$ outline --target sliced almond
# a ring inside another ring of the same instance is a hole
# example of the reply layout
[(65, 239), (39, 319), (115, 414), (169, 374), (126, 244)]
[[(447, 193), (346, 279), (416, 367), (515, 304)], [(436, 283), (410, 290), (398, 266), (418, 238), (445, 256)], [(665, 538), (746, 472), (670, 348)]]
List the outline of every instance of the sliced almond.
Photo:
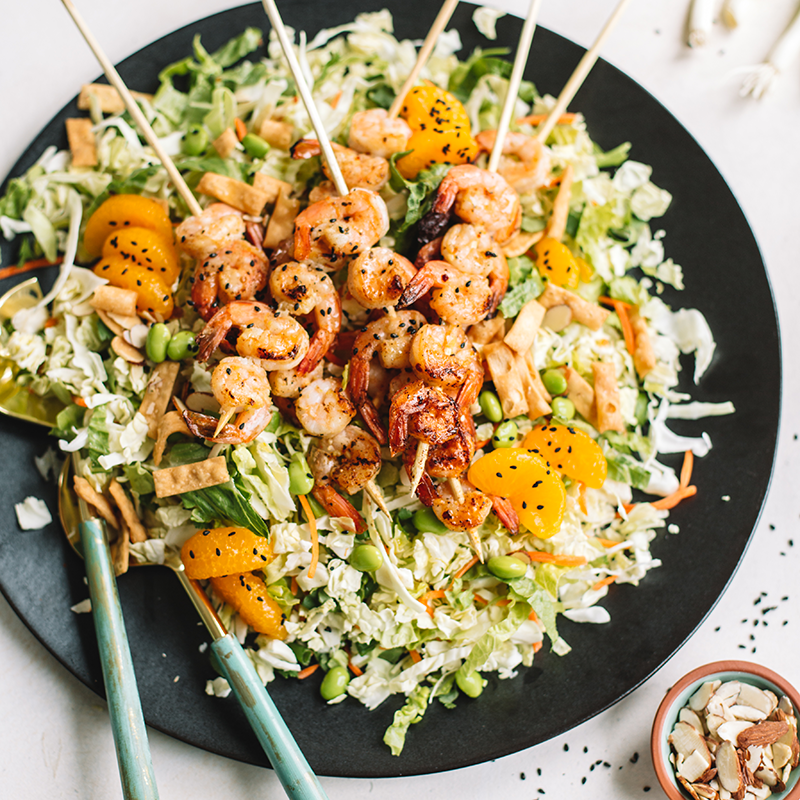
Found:
[(765, 785), (773, 787), (778, 783), (779, 777), (777, 773), (773, 770), (763, 768), (754, 772), (754, 776), (758, 778)]
[(688, 723), (679, 721), (675, 725), (672, 732), (668, 737), (668, 741), (674, 748), (677, 752), (687, 758), (693, 753), (698, 750), (707, 751), (704, 739), (697, 729)]
[(720, 794), (713, 787), (706, 783), (702, 783), (698, 782), (693, 785), (694, 790), (698, 796), (704, 800), (718, 800)]
[(569, 306), (565, 305), (555, 305), (548, 309), (544, 315), (541, 323), (542, 327), (548, 328), (554, 332), (559, 332), (565, 329), (572, 321), (573, 313)]
[(723, 701), (727, 699), (736, 700), (741, 690), (742, 684), (738, 681), (733, 680), (731, 681), (727, 681), (721, 684), (714, 694), (715, 697)]
[[(716, 731), (716, 736), (722, 740), (737, 743), (737, 737), (748, 729), (754, 727), (753, 723), (742, 720), (734, 720), (725, 723), (719, 726)], [(748, 745), (739, 744), (744, 748)], [(753, 742), (755, 745), (759, 742)]]
[(739, 760), (737, 756), (735, 747), (729, 741), (725, 741), (718, 749), (716, 755), (717, 777), (721, 786), (733, 795), (734, 795), (744, 788), (744, 783)]
[(703, 723), (699, 715), (689, 707), (683, 707), (679, 713), (679, 721), (686, 722), (696, 729), (700, 734), (704, 734), (705, 730)]
[(144, 363), (144, 356), (140, 351), (127, 342), (120, 336), (115, 336), (111, 342), (111, 348), (117, 355), (129, 363), (140, 365)]
[(782, 769), (790, 761), (792, 754), (791, 748), (789, 745), (777, 742), (772, 745), (772, 755), (773, 765), (778, 769)]
[(775, 706), (768, 693), (761, 690), (749, 684), (741, 684), (741, 689), (737, 701), (737, 705), (743, 705), (750, 706), (759, 710), (764, 713), (764, 718), (771, 713)]
[(692, 782), (696, 781), (708, 770), (711, 760), (707, 750), (704, 746), (703, 750), (697, 749), (686, 758), (678, 771), (679, 776), (684, 777), (687, 781)]
[(211, 393), (199, 392), (193, 392), (186, 397), (186, 407), (193, 411), (202, 413), (210, 411), (218, 414), (220, 408), (219, 403)]
[(718, 681), (704, 682), (696, 692), (692, 696), (689, 700), (689, 707), (695, 711), (699, 711), (705, 708), (717, 688), (721, 685), (721, 681), (717, 680)]
[[(752, 745), (763, 746), (775, 743), (789, 730), (789, 724), (785, 721), (764, 721), (750, 726), (737, 735), (736, 740), (739, 747), (746, 748)], [(728, 723), (732, 725), (736, 723)]]
[(767, 713), (760, 709), (749, 705), (735, 704), (730, 707), (731, 714), (738, 720), (755, 721), (765, 720), (767, 716)]
[(708, 715), (705, 720), (706, 725), (710, 734), (717, 735), (718, 728), (727, 721), (723, 716), (715, 715)]
[(789, 716), (794, 716), (795, 714), (794, 709), (791, 702), (788, 697), (784, 695), (781, 698), (778, 704), (778, 708), (785, 714)]
[(686, 792), (695, 800), (700, 800), (700, 797), (696, 791), (693, 785), (689, 780), (679, 773), (677, 777), (679, 782), (683, 787)]

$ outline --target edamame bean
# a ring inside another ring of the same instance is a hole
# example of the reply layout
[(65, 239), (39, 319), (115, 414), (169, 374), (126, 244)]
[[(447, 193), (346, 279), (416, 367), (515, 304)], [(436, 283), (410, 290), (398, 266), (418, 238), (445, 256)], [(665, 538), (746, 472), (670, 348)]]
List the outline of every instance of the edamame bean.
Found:
[(291, 494), (298, 495), (306, 495), (310, 493), (314, 486), (314, 478), (304, 457), (298, 454), (294, 456), (288, 468), (289, 476), (289, 489)]
[(575, 408), (574, 404), (570, 399), (563, 397), (555, 397), (552, 401), (551, 406), (554, 415), (564, 420), (570, 420), (574, 418), (575, 414)]
[(480, 393), (478, 400), (483, 413), (489, 421), (497, 423), (503, 419), (503, 412), (501, 403), (497, 395), (493, 391), (485, 390)]
[(547, 391), (553, 395), (560, 395), (566, 392), (568, 387), (566, 378), (560, 370), (555, 369), (545, 370), (542, 376), (542, 380)]
[(491, 573), (502, 580), (506, 580), (521, 577), (527, 572), (527, 566), (523, 561), (512, 556), (496, 556), (489, 559), (487, 563), (488, 568)]
[(383, 563), (383, 555), (377, 547), (369, 544), (365, 544), (356, 546), (351, 553), (349, 560), (350, 565), (355, 569), (361, 572), (372, 572), (380, 568)]
[(182, 150), (184, 154), (191, 156), (197, 156), (203, 153), (207, 149), (209, 141), (208, 135), (204, 127), (198, 126), (194, 126), (187, 131), (184, 135), (182, 143)]
[(241, 141), (246, 152), (254, 158), (264, 158), (271, 148), (269, 144), (261, 137), (253, 133), (247, 133)]
[(150, 328), (148, 332), (145, 346), (148, 359), (156, 363), (161, 363), (166, 359), (168, 346), (171, 339), (171, 334), (166, 324), (162, 323), (154, 323)]
[(428, 532), (438, 534), (448, 533), (449, 529), (436, 516), (432, 510), (428, 508), (424, 508), (415, 512), (412, 519), (414, 525), (419, 532)]
[(509, 420), (498, 425), (492, 438), (492, 443), (495, 448), (502, 448), (511, 447), (515, 445), (517, 438), (518, 431), (516, 423)]
[(169, 359), (176, 361), (180, 361), (195, 354), (199, 350), (195, 340), (195, 335), (192, 331), (184, 330), (176, 333), (168, 343), (166, 353)]
[(335, 666), (327, 672), (320, 687), (320, 693), (323, 699), (330, 701), (343, 694), (348, 686), (350, 679), (349, 672), (345, 667), (339, 666)]
[(459, 689), (471, 698), (476, 698), (482, 693), (485, 682), (480, 673), (476, 671), (468, 673), (464, 672), (463, 665), (456, 672), (455, 680)]

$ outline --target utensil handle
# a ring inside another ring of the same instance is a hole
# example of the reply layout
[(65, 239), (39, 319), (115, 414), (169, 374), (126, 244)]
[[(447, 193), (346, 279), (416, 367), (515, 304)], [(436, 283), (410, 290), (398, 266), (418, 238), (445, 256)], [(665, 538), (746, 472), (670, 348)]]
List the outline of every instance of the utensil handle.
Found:
[(327, 800), (327, 796), (267, 692), (252, 663), (233, 634), (229, 633), (211, 644), (228, 681), (282, 784), (289, 798), (293, 800)]
[(90, 519), (79, 523), (79, 529), (86, 568), (94, 622), (100, 653), (109, 713), (114, 739), (124, 798), (128, 800), (158, 800), (158, 796), (145, 725), (134, 670), (108, 547), (105, 526), (100, 520)]

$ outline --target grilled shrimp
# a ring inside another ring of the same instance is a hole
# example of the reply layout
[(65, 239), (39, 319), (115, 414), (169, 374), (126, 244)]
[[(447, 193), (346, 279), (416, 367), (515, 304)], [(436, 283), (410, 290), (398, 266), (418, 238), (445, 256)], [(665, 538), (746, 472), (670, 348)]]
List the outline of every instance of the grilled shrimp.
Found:
[[(386, 159), (375, 155), (370, 155), (332, 143), (332, 147), (346, 184), (350, 189), (361, 188), (377, 192), (386, 184), (389, 178), (389, 164)], [(318, 140), (312, 139), (303, 139), (295, 144), (291, 149), (292, 159), (308, 159), (320, 155), (322, 150)], [(327, 162), (323, 159), (322, 169), (325, 175), (330, 179), (331, 175)]]
[(387, 438), (379, 419), (377, 412), (368, 395), (370, 375), (370, 366), (373, 356), (377, 352), (383, 366), (387, 369), (402, 369), (409, 366), (409, 354), (414, 336), (425, 323), (425, 318), (417, 311), (400, 311), (394, 317), (384, 316), (363, 328), (354, 341), (348, 383), (349, 394), (371, 431), (381, 443), (385, 443)]
[(190, 216), (176, 227), (175, 234), (181, 249), (194, 259), (202, 259), (217, 248), (220, 242), (240, 239), (244, 236), (246, 227), (242, 212), (223, 203), (215, 203), (208, 206), (200, 215)]
[(355, 256), (373, 246), (389, 231), (389, 220), (385, 202), (376, 194), (363, 189), (353, 189), (343, 197), (324, 199), (306, 208), (295, 220), (294, 258), (299, 261), (311, 258), (319, 258), (335, 263), (341, 259)]
[[(534, 192), (546, 184), (552, 167), (549, 150), (535, 137), (511, 131), (506, 133), (502, 152), (505, 157), (501, 159), (498, 172), (519, 194)], [(480, 148), (490, 153), (494, 147), (496, 136), (496, 130), (483, 130), (475, 137)]]
[(310, 263), (289, 262), (273, 270), (269, 280), (271, 294), (279, 304), (279, 311), (285, 311), (294, 316), (303, 316), (313, 311), (316, 330), (312, 336), (307, 354), (297, 369), (300, 374), (307, 374), (313, 370), (333, 345), (341, 327), (342, 312), (340, 297), (327, 273), (321, 268)]
[(448, 490), (440, 490), (430, 506), (439, 520), (450, 529), (456, 531), (470, 531), (480, 526), (484, 521), (492, 509), (492, 501), (490, 497), (475, 489), (471, 489), (464, 492), (462, 498), (457, 498)]
[(478, 225), (488, 232), (501, 244), (507, 241), (519, 230), (521, 222), (521, 207), (518, 193), (499, 175), (469, 164), (452, 167), (440, 184), (432, 211), (437, 216), (447, 215), (452, 209), (462, 221)]
[(409, 260), (387, 248), (380, 247), (367, 250), (350, 263), (348, 270), (348, 279), (347, 283), (350, 293), (360, 305), (369, 309), (395, 306), (405, 287), (416, 274), (416, 270)]
[(213, 316), (217, 308), (235, 300), (251, 300), (265, 286), (268, 269), (268, 261), (263, 250), (242, 239), (220, 241), (212, 252), (197, 261), (191, 292), (192, 301), (198, 313), (207, 321)]
[[(220, 419), (186, 409), (182, 413), (187, 426), (194, 435), (216, 443), (231, 444), (246, 444), (256, 438), (268, 424), (272, 416), (270, 389), (265, 370), (256, 362), (248, 358), (236, 357), (226, 357), (219, 362), (212, 373), (211, 382), (212, 392), (220, 407), (221, 415)], [(227, 421), (235, 416), (233, 423)]]
[(425, 264), (408, 284), (398, 302), (398, 307), (404, 307), (412, 304), (429, 292), (431, 293), (430, 307), (447, 324), (467, 327), (478, 322), (491, 312), (494, 300), (493, 292), (487, 279), (462, 272), (444, 261), (430, 261)]
[(489, 313), (493, 313), (504, 296), (508, 286), (509, 276), (509, 267), (501, 248), (489, 233), (476, 226), (468, 224), (456, 224), (444, 234), (441, 245), (441, 251), (443, 259), (463, 272), (487, 277), (492, 296), (492, 304)]
[(387, 159), (394, 154), (403, 152), (407, 149), (408, 141), (412, 134), (412, 130), (405, 120), (399, 117), (389, 118), (388, 113), (385, 109), (375, 108), (355, 113), (351, 120), (348, 141), (349, 147), (361, 153), (367, 153)]
[(301, 374), (298, 367), (290, 369), (280, 369), (269, 372), (270, 385), (274, 396), (284, 398), (297, 398), (303, 389), (315, 380), (323, 377), (323, 365), (320, 361), (312, 371), (306, 374)]
[(459, 412), (454, 400), (439, 388), (429, 386), (422, 381), (416, 381), (409, 384), (393, 397), (389, 416), (389, 441), (391, 452), (396, 454), (404, 450), (410, 436), (429, 445), (438, 445), (455, 438), (458, 434)]
[(465, 412), (476, 400), (484, 381), (484, 374), (481, 359), (462, 329), (453, 325), (423, 325), (412, 341), (409, 356), (409, 361), (417, 376), (431, 385), (457, 392), (456, 400), (460, 409)]
[(330, 436), (339, 433), (345, 429), (356, 414), (356, 409), (342, 390), (342, 383), (340, 379), (331, 377), (315, 380), (303, 389), (295, 403), (295, 412), (300, 423), (307, 432), (314, 436)]
[(359, 533), (367, 528), (364, 521), (356, 509), (335, 490), (334, 485), (350, 496), (361, 490), (376, 477), (381, 467), (380, 444), (371, 436), (357, 427), (349, 425), (336, 435), (324, 437), (310, 453), (309, 464), (316, 483), (311, 493), (333, 517), (347, 516), (353, 520)]
[(232, 329), (239, 329), (236, 345), (237, 354), (257, 360), (265, 371), (294, 368), (303, 360), (309, 348), (309, 337), (303, 327), (289, 315), (274, 311), (267, 305), (254, 301), (234, 301), (220, 308), (197, 337), (198, 349), (197, 361), (207, 361)]

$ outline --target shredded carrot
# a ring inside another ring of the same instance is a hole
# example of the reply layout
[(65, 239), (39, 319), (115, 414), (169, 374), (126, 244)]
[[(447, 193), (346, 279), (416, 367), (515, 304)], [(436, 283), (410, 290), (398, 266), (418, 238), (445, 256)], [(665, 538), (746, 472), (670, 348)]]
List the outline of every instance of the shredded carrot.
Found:
[(239, 141), (242, 141), (247, 134), (247, 129), (245, 123), (241, 119), (237, 117), (234, 122), (236, 134)]
[(55, 261), (51, 261), (46, 258), (40, 258), (26, 262), (20, 266), (10, 266), (0, 270), (0, 280), (35, 269), (58, 265), (63, 262), (63, 256), (59, 256)]
[(588, 514), (586, 502), (586, 484), (581, 481), (578, 482), (579, 490), (579, 506), (583, 514), (586, 515)]
[(679, 486), (681, 489), (688, 488), (693, 468), (694, 455), (692, 450), (687, 450), (684, 455), (684, 459), (680, 475)]
[(357, 666), (353, 663), (351, 659), (348, 659), (348, 665), (349, 669), (353, 672), (356, 677), (363, 675), (363, 671)]
[(422, 660), (421, 656), (419, 654), (416, 650), (409, 650), (409, 655), (411, 656), (412, 660), (415, 664)]
[(451, 583), (449, 588), (451, 588), (456, 580), (461, 577), (479, 561), (478, 555), (476, 555), (456, 572), (453, 577), (453, 581)]
[(528, 618), (530, 621), (538, 622), (538, 617), (535, 611), (531, 609), (531, 611)]
[(84, 408), (88, 408), (86, 401), (82, 397), (78, 396), (72, 396), (72, 400), (74, 404)]
[(319, 668), (320, 664), (313, 664), (298, 672), (296, 677), (301, 680), (302, 680), (308, 677), (312, 674)]
[(296, 576), (292, 576), (290, 586), (290, 590), (292, 594), (296, 596), (298, 592), (298, 584)]
[(631, 305), (622, 301), (603, 296), (599, 298), (602, 303), (612, 305), (619, 319), (627, 350), (632, 356), (635, 350), (635, 337), (632, 325), (627, 311), (633, 307)]
[(476, 443), (476, 450), (478, 450), (482, 449), (488, 445), (492, 440), (491, 438), (477, 442)]
[(551, 563), (558, 566), (568, 566), (572, 567), (586, 565), (587, 559), (582, 556), (575, 556), (564, 554), (553, 554), (537, 551), (524, 551), (531, 560), (542, 563)]
[(330, 107), (335, 110), (343, 94), (342, 90), (340, 90), (329, 103)]
[(511, 600), (507, 598), (503, 598), (498, 600), (497, 600), (495, 604), (496, 605), (500, 607), (504, 607), (510, 604)]
[(474, 592), (474, 597), (475, 601), (480, 603), (484, 605), (488, 603), (488, 601), (483, 597), (476, 592), (475, 594)]
[[(696, 486), (690, 485), (691, 486), (682, 487), (672, 494), (650, 503), (655, 508), (661, 510), (668, 510), (673, 508), (678, 505), (681, 501), (696, 494), (697, 490)], [(622, 506), (628, 514), (637, 504), (626, 504)]]
[(419, 602), (426, 606), (428, 613), (432, 618), (434, 614), (434, 610), (431, 604), (431, 600), (444, 598), (445, 594), (444, 590), (430, 590), (419, 598)]
[(592, 590), (596, 591), (615, 582), (616, 580), (616, 576), (610, 575), (598, 581), (592, 586)]
[(534, 642), (532, 646), (534, 653), (538, 652), (542, 647), (543, 645), (542, 641), (537, 641), (539, 642)]
[(307, 573), (309, 579), (314, 577), (319, 557), (319, 543), (316, 525), (316, 520), (306, 495), (299, 495), (298, 498), (304, 510), (308, 521), (311, 534), (312, 546), (312, 558)]
[(616, 541), (599, 537), (595, 537), (596, 541), (600, 543), (604, 547), (608, 548), (613, 547), (621, 543)]
[[(517, 124), (528, 124), (533, 126), (537, 126), (545, 122), (549, 115), (550, 114), (533, 114), (517, 119)], [(576, 118), (576, 113), (565, 113), (559, 116), (557, 124), (563, 125), (572, 124)]]
[(45, 321), (44, 326), (45, 328), (49, 328), (57, 326), (59, 322), (59, 317), (50, 317)]

